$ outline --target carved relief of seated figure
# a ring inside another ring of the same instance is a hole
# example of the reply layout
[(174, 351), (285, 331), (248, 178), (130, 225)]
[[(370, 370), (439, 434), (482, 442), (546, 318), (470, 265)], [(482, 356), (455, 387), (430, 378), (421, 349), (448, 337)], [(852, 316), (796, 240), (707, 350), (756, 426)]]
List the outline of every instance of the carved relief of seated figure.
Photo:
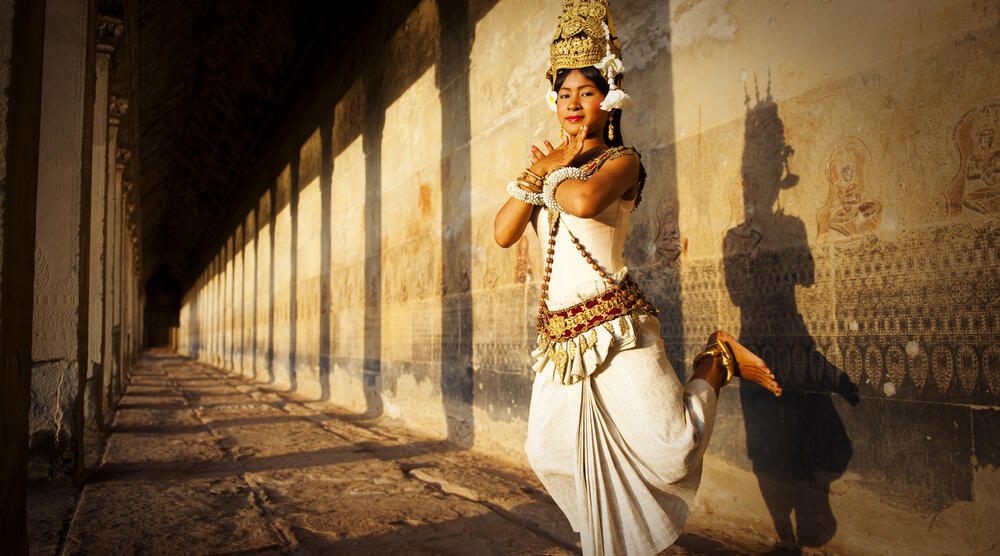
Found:
[(882, 206), (878, 201), (863, 199), (865, 157), (860, 148), (853, 144), (846, 144), (835, 149), (826, 163), (826, 173), (829, 186), (829, 194), (826, 203), (817, 215), (819, 236), (834, 240), (850, 238), (877, 229), (881, 220)]
[[(970, 158), (966, 176), (969, 181), (980, 180), (980, 184), (969, 191), (964, 201), (965, 206), (983, 214), (996, 215), (1000, 212), (1000, 145), (994, 146), (995, 138), (994, 129), (982, 129), (977, 135), (980, 153)], [(984, 155), (989, 155), (987, 159)]]
[(955, 138), (961, 157), (961, 166), (948, 192), (948, 206), (950, 214), (957, 214), (963, 207), (993, 218), (1000, 216), (1000, 136), (1000, 105), (988, 105), (981, 108), (974, 109), (964, 115), (956, 127)]

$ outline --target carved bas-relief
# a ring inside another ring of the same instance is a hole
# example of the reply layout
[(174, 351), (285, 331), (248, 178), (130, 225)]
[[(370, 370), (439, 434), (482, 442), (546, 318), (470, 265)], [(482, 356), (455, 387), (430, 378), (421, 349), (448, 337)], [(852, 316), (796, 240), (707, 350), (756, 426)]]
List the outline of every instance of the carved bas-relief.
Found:
[(960, 155), (960, 167), (946, 194), (947, 207), (949, 215), (956, 215), (967, 209), (994, 219), (1000, 216), (1000, 104), (992, 104), (970, 110), (959, 121), (955, 129), (955, 139)]
[(665, 198), (658, 203), (656, 210), (657, 226), (657, 233), (654, 240), (655, 252), (655, 260), (658, 264), (668, 267), (672, 267), (684, 250), (681, 238), (678, 221), (678, 203), (676, 199)]
[(877, 230), (881, 221), (882, 207), (878, 201), (864, 199), (866, 155), (864, 145), (860, 141), (852, 139), (835, 148), (830, 155), (826, 163), (825, 173), (829, 188), (827, 201), (817, 214), (818, 232), (819, 240), (823, 242), (836, 242), (850, 240)]
[(527, 237), (522, 237), (517, 244), (515, 269), (514, 270), (514, 277), (515, 281), (522, 284), (530, 281), (532, 273), (530, 257), (530, 242)]

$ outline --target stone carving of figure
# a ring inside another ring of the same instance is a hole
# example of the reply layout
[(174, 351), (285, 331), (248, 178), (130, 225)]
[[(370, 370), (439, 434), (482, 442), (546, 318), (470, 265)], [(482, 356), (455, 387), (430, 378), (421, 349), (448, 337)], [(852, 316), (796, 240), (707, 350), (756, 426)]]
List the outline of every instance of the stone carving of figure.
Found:
[(676, 261), (683, 251), (678, 222), (678, 204), (676, 199), (664, 199), (658, 204), (656, 212), (658, 222), (657, 233), (654, 242), (657, 262), (667, 266), (671, 266)]
[(995, 219), (1000, 213), (1000, 105), (994, 104), (970, 110), (961, 119), (955, 129), (955, 140), (961, 157), (959, 170), (946, 194), (948, 213), (954, 216), (962, 211), (963, 207)]
[(519, 283), (524, 283), (530, 280), (532, 272), (530, 258), (530, 243), (527, 237), (522, 237), (517, 244), (516, 261), (514, 273), (514, 280)]
[(835, 148), (826, 162), (826, 175), (829, 186), (829, 193), (826, 203), (817, 214), (818, 232), (820, 238), (836, 241), (852, 238), (877, 229), (881, 220), (882, 206), (878, 201), (864, 199), (865, 173), (865, 158), (863, 145), (854, 139)]

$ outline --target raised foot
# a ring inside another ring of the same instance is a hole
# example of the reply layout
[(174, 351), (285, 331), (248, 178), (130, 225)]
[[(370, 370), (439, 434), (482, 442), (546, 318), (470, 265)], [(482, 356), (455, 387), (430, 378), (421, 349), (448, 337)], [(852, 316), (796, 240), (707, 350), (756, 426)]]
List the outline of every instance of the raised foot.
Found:
[(778, 397), (782, 395), (782, 389), (778, 383), (775, 376), (762, 359), (740, 343), (731, 335), (724, 331), (716, 331), (710, 339), (710, 343), (717, 339), (729, 345), (732, 349), (737, 362), (737, 370), (736, 375), (742, 379), (751, 381), (764, 387)]

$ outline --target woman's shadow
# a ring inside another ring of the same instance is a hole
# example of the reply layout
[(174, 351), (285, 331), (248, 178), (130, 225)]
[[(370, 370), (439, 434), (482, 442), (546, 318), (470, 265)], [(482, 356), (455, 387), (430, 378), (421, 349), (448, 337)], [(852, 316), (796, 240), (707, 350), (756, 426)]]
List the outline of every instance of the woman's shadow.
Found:
[(853, 405), (858, 402), (857, 388), (848, 377), (824, 357), (808, 330), (796, 305), (795, 286), (813, 287), (815, 269), (802, 220), (776, 207), (780, 190), (794, 187), (799, 179), (787, 166), (794, 149), (785, 143), (783, 124), (768, 85), (767, 97), (751, 106), (749, 94), (746, 99), (745, 145), (742, 158), (742, 179), (745, 221), (726, 232), (723, 244), (723, 266), (728, 293), (741, 312), (740, 342), (765, 358), (785, 391), (778, 399), (756, 384), (741, 380), (740, 395), (746, 431), (747, 453), (780, 540), (774, 553), (797, 553), (800, 546), (818, 546), (831, 539), (837, 528), (829, 499), (829, 484), (843, 474), (852, 455), (851, 441), (834, 406), (831, 394), (838, 392)]

